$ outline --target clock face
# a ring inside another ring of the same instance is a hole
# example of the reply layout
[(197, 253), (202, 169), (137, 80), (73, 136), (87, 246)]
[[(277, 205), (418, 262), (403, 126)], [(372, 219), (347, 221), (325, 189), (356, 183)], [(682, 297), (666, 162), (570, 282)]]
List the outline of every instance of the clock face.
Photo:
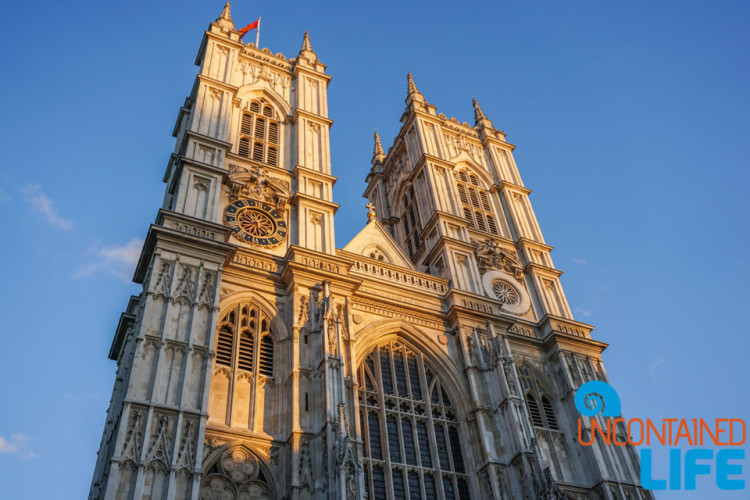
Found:
[(225, 222), (234, 232), (237, 237), (252, 244), (269, 248), (276, 246), (284, 240), (287, 234), (287, 226), (282, 216), (270, 205), (254, 200), (238, 200), (228, 205), (225, 214)]

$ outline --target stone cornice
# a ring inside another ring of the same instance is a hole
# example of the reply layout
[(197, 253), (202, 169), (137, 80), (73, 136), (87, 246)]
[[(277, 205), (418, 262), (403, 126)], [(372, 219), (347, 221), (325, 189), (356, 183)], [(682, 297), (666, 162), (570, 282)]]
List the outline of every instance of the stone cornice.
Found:
[(366, 292), (358, 292), (351, 299), (352, 310), (362, 310), (385, 316), (401, 318), (407, 318), (417, 324), (438, 329), (443, 329), (445, 319), (444, 314), (435, 310), (418, 306), (407, 302), (401, 301), (396, 297), (386, 297), (382, 295), (370, 295)]
[(227, 269), (234, 268), (241, 268), (244, 272), (249, 269), (259, 271), (263, 274), (270, 274), (280, 275), (283, 267), (283, 260), (279, 257), (268, 254), (264, 252), (244, 247), (239, 247), (231, 259), (231, 264), (227, 266)]
[(595, 328), (591, 325), (574, 320), (554, 315), (546, 314), (540, 322), (540, 326), (545, 336), (554, 333), (560, 333), (586, 339), (591, 339), (591, 332)]
[(176, 138), (179, 132), (178, 128), (182, 122), (183, 115), (189, 115), (191, 112), (191, 108), (187, 106), (183, 105), (179, 109), (178, 113), (172, 133), (172, 137)]
[(202, 83), (216, 87), (219, 87), (226, 91), (231, 93), (235, 96), (239, 89), (235, 86), (202, 74), (198, 74), (196, 78)]
[[(112, 360), (119, 361), (126, 338), (129, 327), (130, 328), (136, 323), (136, 317), (135, 312), (123, 312), (120, 317), (112, 343), (109, 351), (108, 358)], [(130, 302), (132, 303), (133, 299), (139, 300), (138, 297), (131, 296)], [(130, 307), (127, 308), (130, 311)]]
[(482, 318), (482, 321), (505, 319), (503, 320), (517, 321), (518, 317), (502, 309), (499, 301), (490, 299), (490, 298), (455, 288), (451, 288), (446, 296), (446, 302), (448, 309), (448, 315), (449, 319), (454, 318), (458, 320), (466, 318), (475, 321), (478, 316)]
[(520, 237), (516, 243), (522, 247), (530, 247), (548, 252), (550, 252), (555, 248), (551, 246), (544, 243), (541, 243), (524, 237)]
[[(327, 74), (323, 71), (318, 71), (317, 69), (307, 66), (299, 65), (295, 59), (292, 70), (296, 79), (299, 75), (299, 73), (306, 73), (321, 79), (325, 81), (327, 86), (329, 85), (332, 78), (332, 76)], [(325, 70), (327, 66), (319, 61), (317, 61), (316, 64), (322, 66), (323, 70)]]
[(296, 123), (300, 116), (304, 117), (308, 119), (319, 123), (324, 124), (330, 128), (334, 122), (330, 119), (304, 110), (296, 107), (291, 118), (291, 123)]
[(314, 178), (325, 182), (329, 182), (333, 186), (338, 181), (338, 177), (328, 174), (314, 170), (308, 168), (298, 164), (296, 164), (291, 174), (294, 179), (299, 179), (301, 175)]
[[(178, 173), (182, 169), (184, 164), (188, 164), (206, 173), (217, 175), (223, 178), (227, 176), (228, 172), (221, 168), (201, 162), (197, 160), (180, 155), (174, 154), (171, 155), (169, 164), (163, 178), (163, 182), (169, 182), (170, 178), (174, 181), (179, 177)], [(174, 169), (174, 174), (171, 173)]]
[(212, 258), (221, 263), (225, 263), (230, 259), (237, 247), (227, 242), (231, 229), (225, 226), (167, 210), (161, 209), (157, 216), (156, 222), (150, 226), (139, 260), (134, 273), (133, 281), (142, 284), (150, 265), (153, 252), (159, 240), (186, 250), (193, 249), (207, 259)]
[(228, 150), (231, 148), (232, 144), (228, 142), (215, 138), (208, 136), (192, 130), (186, 130), (186, 137), (191, 137), (197, 140), (208, 142), (215, 146)]
[[(511, 152), (515, 150), (516, 146), (501, 139), (495, 138), (497, 137), (486, 136), (483, 141), (483, 145), (488, 148), (492, 145), (497, 146), (504, 150)], [(504, 135), (504, 132), (495, 129), (495, 132), (500, 133)]]
[(531, 189), (512, 183), (506, 180), (501, 181), (501, 182), (490, 187), (490, 192), (503, 191), (505, 190), (519, 192), (529, 195), (532, 191)]
[(292, 197), (289, 204), (296, 205), (301, 201), (305, 201), (312, 204), (322, 205), (332, 210), (335, 215), (340, 205), (334, 202), (328, 201), (299, 192), (296, 192)]
[(351, 289), (355, 289), (362, 280), (349, 278), (349, 270), (353, 264), (352, 260), (334, 255), (326, 254), (295, 245), (291, 245), (288, 249), (283, 259), (284, 263), (282, 271), (283, 278), (288, 282), (298, 273), (313, 273), (317, 279), (321, 277), (330, 279), (334, 282), (348, 284)]
[(363, 275), (370, 279), (374, 279), (396, 286), (424, 293), (442, 295), (448, 291), (449, 280), (380, 261), (366, 257), (343, 250), (337, 249), (337, 255), (348, 258), (354, 262), (349, 272)]
[(549, 277), (552, 276), (558, 278), (564, 274), (563, 271), (557, 269), (531, 262), (532, 263), (527, 263), (524, 269), (524, 273), (527, 273), (531, 271), (536, 271), (538, 275), (545, 275)]
[(598, 356), (603, 351), (608, 347), (608, 344), (591, 338), (591, 332), (594, 328), (590, 325), (561, 317), (547, 315), (540, 322), (543, 338), (543, 344), (546, 349), (562, 351), (568, 351), (581, 353), (587, 351)]

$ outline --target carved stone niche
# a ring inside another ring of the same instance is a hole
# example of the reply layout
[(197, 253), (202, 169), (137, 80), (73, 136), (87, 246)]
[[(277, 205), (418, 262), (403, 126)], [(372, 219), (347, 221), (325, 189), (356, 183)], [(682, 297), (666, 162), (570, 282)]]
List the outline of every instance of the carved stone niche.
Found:
[(232, 164), (229, 167), (230, 174), (228, 183), (230, 191), (230, 202), (242, 199), (254, 199), (274, 206), (279, 213), (283, 213), (291, 196), (288, 182), (269, 176), (267, 171), (264, 167), (258, 166), (245, 167)]
[(523, 283), (523, 266), (512, 251), (501, 247), (497, 242), (491, 239), (487, 239), (482, 242), (473, 242), (478, 246), (475, 250), (475, 255), (477, 259), (479, 269), (482, 274), (492, 270), (497, 270), (505, 272), (511, 275), (516, 280)]

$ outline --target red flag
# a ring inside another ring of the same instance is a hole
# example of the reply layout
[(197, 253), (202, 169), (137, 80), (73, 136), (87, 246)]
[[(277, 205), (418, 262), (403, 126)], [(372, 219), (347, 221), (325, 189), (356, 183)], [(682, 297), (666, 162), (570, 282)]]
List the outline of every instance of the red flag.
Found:
[(260, 19), (259, 19), (239, 30), (240, 38), (240, 39), (248, 32), (258, 27)]

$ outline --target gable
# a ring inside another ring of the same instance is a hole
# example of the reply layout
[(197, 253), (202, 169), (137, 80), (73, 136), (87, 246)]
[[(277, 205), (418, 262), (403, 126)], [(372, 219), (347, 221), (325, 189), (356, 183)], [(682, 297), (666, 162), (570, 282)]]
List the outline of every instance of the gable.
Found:
[(407, 268), (412, 270), (416, 270), (411, 262), (399, 247), (396, 242), (378, 219), (371, 219), (366, 225), (342, 250), (371, 258), (395, 265)]

